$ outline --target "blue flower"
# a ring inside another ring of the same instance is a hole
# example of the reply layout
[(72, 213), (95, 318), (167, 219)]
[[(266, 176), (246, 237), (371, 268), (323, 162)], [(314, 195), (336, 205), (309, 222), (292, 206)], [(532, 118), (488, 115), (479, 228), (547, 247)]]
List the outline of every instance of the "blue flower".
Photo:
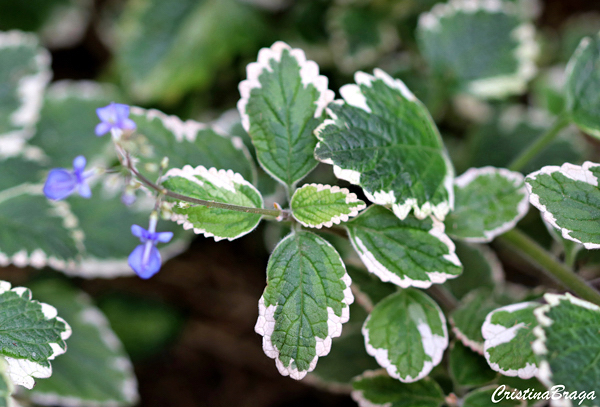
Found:
[(141, 278), (146, 279), (150, 278), (160, 270), (161, 264), (161, 258), (160, 253), (156, 247), (157, 242), (168, 243), (173, 237), (173, 232), (155, 232), (156, 228), (157, 216), (151, 216), (150, 219), (149, 231), (138, 225), (132, 225), (131, 230), (132, 234), (140, 239), (141, 244), (136, 247), (129, 256), (128, 261), (130, 266)]
[(101, 136), (114, 129), (127, 130), (132, 130), (136, 128), (135, 122), (128, 118), (130, 109), (128, 105), (122, 104), (117, 104), (113, 102), (112, 103), (104, 107), (96, 109), (97, 114), (101, 122), (96, 126), (95, 130), (96, 136)]
[(52, 169), (49, 173), (43, 189), (45, 196), (52, 200), (62, 200), (76, 191), (84, 198), (91, 198), (91, 191), (86, 179), (93, 175), (94, 171), (84, 172), (86, 164), (86, 160), (84, 156), (77, 156), (73, 161), (73, 171), (69, 171), (63, 168)]

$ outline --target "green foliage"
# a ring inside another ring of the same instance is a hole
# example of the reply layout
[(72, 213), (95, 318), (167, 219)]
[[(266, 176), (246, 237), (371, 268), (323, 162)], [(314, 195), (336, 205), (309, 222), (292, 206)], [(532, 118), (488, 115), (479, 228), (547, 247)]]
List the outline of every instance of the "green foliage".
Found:
[(449, 360), (449, 370), (457, 384), (464, 387), (473, 387), (485, 385), (495, 379), (497, 375), (494, 371), (490, 369), (485, 359), (481, 356), (465, 346), (459, 341), (455, 341), (450, 345)]

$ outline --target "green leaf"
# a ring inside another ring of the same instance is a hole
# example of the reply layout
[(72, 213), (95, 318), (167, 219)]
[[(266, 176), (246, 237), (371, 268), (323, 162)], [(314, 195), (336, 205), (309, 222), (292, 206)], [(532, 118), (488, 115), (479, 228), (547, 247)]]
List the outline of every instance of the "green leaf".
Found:
[(422, 288), (427, 288), (434, 284), (442, 283), (448, 279), (458, 276), (462, 270), (461, 264), (454, 251), (454, 244), (443, 232), (443, 224), (432, 218), (420, 220), (412, 216), (400, 220), (390, 211), (383, 207), (376, 205), (372, 205), (358, 217), (346, 224), (350, 240), (361, 259), (369, 271), (375, 274), (384, 282), (389, 281), (403, 288), (411, 286)]
[(38, 161), (28, 158), (26, 154), (20, 154), (22, 155), (13, 156), (6, 158), (0, 158), (0, 174), (3, 174), (0, 178), (0, 191), (19, 186), (19, 185), (29, 183), (36, 183), (41, 182), (44, 176), (46, 175), (43, 170), (44, 167)]
[(49, 379), (38, 382), (28, 395), (35, 403), (45, 405), (94, 405), (98, 406), (121, 405), (132, 405), (138, 400), (137, 383), (131, 363), (119, 340), (110, 327), (106, 318), (93, 304), (89, 296), (66, 283), (58, 280), (44, 280), (32, 284), (31, 288), (39, 299), (53, 304), (61, 315), (68, 319), (73, 329), (73, 333), (68, 342), (68, 352), (52, 363), (53, 373)]
[(318, 160), (333, 165), (335, 176), (362, 187), (368, 199), (377, 204), (391, 206), (394, 212), (400, 219), (404, 219), (413, 208), (417, 218), (424, 218), (432, 214), (441, 220), (453, 208), (453, 169), (444, 149), (438, 130), (427, 110), (400, 80), (392, 78), (377, 68), (373, 76), (358, 71), (355, 76), (356, 85), (345, 85), (339, 90), (344, 100), (330, 104), (327, 111), (331, 119), (326, 120), (315, 132), (318, 139), (315, 155)]
[(450, 321), (453, 331), (458, 339), (466, 346), (478, 353), (483, 355), (484, 351), (484, 339), (481, 332), (482, 326), (488, 314), (500, 306), (493, 300), (490, 289), (483, 288), (471, 292), (464, 297), (459, 306), (450, 314)]
[(77, 226), (77, 220), (66, 202), (57, 202), (49, 201), (42, 193), (40, 185), (25, 185), (6, 190), (0, 192), (0, 265), (5, 266), (11, 263), (19, 267), (30, 265), (37, 268), (41, 268), (48, 265), (56, 269), (65, 271), (74, 269), (81, 249)]
[(474, 352), (465, 346), (459, 341), (455, 341), (450, 345), (449, 364), (449, 370), (459, 386), (469, 387), (480, 386), (487, 384), (496, 378), (497, 373), (490, 369), (485, 359), (480, 355)]
[(369, 371), (360, 376), (356, 377), (353, 383), (354, 390), (351, 397), (358, 403), (359, 407), (437, 407), (441, 406), (444, 401), (444, 393), (438, 384), (433, 380), (429, 378), (425, 378), (415, 383), (402, 383), (393, 378), (389, 377), (383, 370), (378, 371)]
[(600, 35), (592, 37), (586, 37), (580, 42), (579, 46), (571, 58), (567, 67), (567, 81), (565, 89), (566, 97), (566, 108), (570, 115), (572, 121), (583, 131), (597, 138), (600, 138), (600, 99), (599, 95), (600, 91)]
[(107, 150), (110, 149), (114, 158), (113, 146), (109, 137), (96, 137), (93, 131), (99, 120), (95, 109), (108, 105), (111, 101), (117, 100), (118, 95), (115, 88), (111, 86), (89, 81), (59, 81), (50, 85), (45, 95), (39, 121), (36, 126), (35, 135), (27, 142), (33, 146), (37, 147), (43, 151), (43, 163), (50, 167), (56, 167), (71, 168), (73, 159), (79, 155), (84, 155), (91, 165), (109, 166)]
[(543, 217), (548, 223), (561, 232), (563, 238), (583, 244), (586, 249), (593, 249), (600, 248), (600, 225), (596, 221), (600, 216), (600, 191), (598, 187), (598, 178), (600, 174), (600, 164), (586, 162), (581, 166), (565, 163), (561, 167), (553, 166), (547, 166), (527, 176), (525, 181), (530, 194), (530, 202), (539, 209)]
[(484, 355), (491, 368), (507, 376), (517, 376), (523, 379), (528, 379), (534, 376), (538, 370), (537, 362), (531, 346), (534, 339), (533, 328), (538, 324), (532, 311), (540, 305), (535, 302), (523, 302), (498, 308), (488, 314), (481, 329), (484, 340)]
[(387, 297), (377, 304), (365, 322), (362, 331), (365, 338), (365, 345), (368, 353), (376, 358), (377, 362), (386, 369), (390, 376), (408, 383), (417, 381), (428, 375), (433, 368), (440, 363), (444, 352), (448, 345), (448, 335), (445, 317), (437, 304), (421, 291), (414, 289), (406, 289)]
[(158, 175), (161, 161), (165, 157), (169, 157), (169, 168), (181, 168), (186, 165), (202, 165), (207, 168), (214, 167), (218, 169), (232, 170), (242, 175), (243, 179), (251, 180), (255, 179), (255, 168), (251, 161), (250, 154), (239, 137), (232, 137), (211, 126), (191, 120), (183, 121), (175, 116), (169, 116), (155, 109), (147, 110), (137, 107), (132, 107), (130, 117), (138, 125), (131, 141), (127, 146), (127, 150), (139, 160), (137, 165), (142, 173), (151, 179), (155, 179)]
[(319, 356), (326, 356), (330, 351), (332, 338), (340, 336), (342, 331), (342, 324), (349, 320), (349, 305), (354, 299), (350, 288), (351, 280), (338, 253), (327, 241), (309, 232), (300, 231), (291, 234), (281, 241), (271, 255), (267, 268), (267, 286), (259, 302), (259, 316), (254, 330), (263, 336), (263, 348), (267, 356), (276, 359), (276, 366), (281, 374), (299, 380), (315, 368)]
[(372, 309), (375, 304), (397, 291), (397, 287), (390, 283), (386, 283), (366, 270), (347, 264), (346, 268), (352, 280), (353, 293), (356, 297), (356, 301), (362, 305), (368, 310)]
[[(262, 196), (254, 186), (245, 180), (241, 175), (229, 170), (221, 170), (217, 171), (214, 167), (209, 170), (202, 166), (193, 168), (187, 164), (183, 169), (171, 169), (164, 175), (162, 185), (173, 192), (188, 196), (193, 198), (255, 208), (263, 208)], [(203, 234), (207, 237), (214, 237), (215, 241), (224, 239), (233, 240), (254, 230), (260, 221), (262, 216), (258, 214), (241, 212), (225, 209), (208, 207), (200, 205), (191, 206), (184, 202), (174, 203), (171, 209), (173, 213), (171, 220), (183, 226), (185, 230), (193, 229), (196, 234)]]
[(52, 373), (51, 360), (67, 351), (65, 341), (71, 334), (71, 327), (61, 318), (57, 316), (57, 309), (50, 305), (31, 300), (31, 291), (24, 287), (16, 287), (11, 289), (11, 284), (1, 280), (0, 285), (0, 354), (4, 356), (8, 365), (8, 373), (14, 383), (31, 389), (34, 384), (34, 378), (48, 378)]
[[(467, 394), (463, 400), (462, 407), (488, 407), (491, 405), (502, 407), (512, 407), (516, 406), (521, 407), (527, 407), (527, 401), (516, 400), (508, 397), (498, 390), (498, 386), (494, 385), (485, 387), (477, 389)], [(510, 389), (503, 389), (510, 393)]]
[(587, 400), (581, 405), (588, 406), (600, 406), (600, 401), (597, 397), (600, 392), (600, 365), (597, 358), (600, 353), (600, 307), (566, 293), (565, 295), (547, 294), (544, 297), (548, 304), (540, 307), (534, 312), (539, 324), (533, 331), (536, 339), (532, 346), (540, 361), (538, 377), (542, 383), (549, 387), (556, 385), (565, 385), (564, 391), (570, 394), (575, 391), (579, 394), (584, 391), (588, 396), (592, 393), (596, 396), (595, 400)]
[(292, 216), (303, 225), (307, 227), (320, 228), (324, 226), (331, 227), (335, 224), (348, 221), (349, 217), (353, 217), (357, 215), (359, 211), (366, 207), (365, 203), (357, 198), (356, 194), (350, 193), (348, 189), (339, 187), (319, 184), (308, 184), (297, 189), (292, 197), (290, 204), (292, 211)]
[(216, 76), (232, 62), (234, 58), (248, 49), (254, 49), (255, 45), (266, 31), (257, 12), (246, 5), (234, 0), (208, 0), (199, 2), (195, 0), (172, 0), (167, 3), (160, 0), (144, 0), (127, 4), (122, 14), (116, 34), (117, 38), (116, 59), (122, 81), (136, 98), (148, 102), (152, 101), (173, 102), (179, 99), (188, 91), (205, 89), (212, 84)]
[(50, 55), (45, 49), (41, 48), (35, 35), (16, 31), (0, 32), (0, 81), (2, 88), (0, 95), (0, 137), (12, 139), (30, 137), (33, 131), (33, 127), (37, 121), (42, 104), (44, 90), (51, 78), (50, 65)]
[(422, 53), (434, 70), (446, 75), (457, 84), (459, 90), (484, 98), (503, 98), (511, 95), (525, 93), (528, 81), (536, 74), (535, 59), (538, 53), (538, 47), (535, 41), (535, 29), (531, 23), (523, 23), (515, 7), (505, 2), (478, 0), (469, 2), (455, 1), (436, 5), (430, 12), (422, 14), (419, 20), (417, 35)]
[(454, 180), (455, 190), (455, 210), (448, 215), (445, 220), (446, 230), (450, 236), (470, 242), (486, 243), (491, 241), (496, 237), (513, 228), (516, 224), (527, 212), (529, 208), (528, 192), (524, 184), (524, 178), (520, 173), (507, 170), (503, 168), (484, 167), (482, 168), (472, 168)]
[(257, 62), (249, 64), (247, 68), (247, 79), (239, 84), (241, 97), (238, 104), (243, 126), (250, 136), (256, 150), (258, 161), (267, 173), (290, 189), (316, 167), (318, 163), (314, 158), (313, 153), (317, 141), (312, 133), (321, 122), (322, 113), (327, 104), (333, 100), (334, 94), (328, 87), (328, 79), (320, 74), (318, 66), (314, 61), (307, 60), (302, 49), (294, 49), (282, 42), (277, 42), (269, 48), (263, 48), (259, 53)]

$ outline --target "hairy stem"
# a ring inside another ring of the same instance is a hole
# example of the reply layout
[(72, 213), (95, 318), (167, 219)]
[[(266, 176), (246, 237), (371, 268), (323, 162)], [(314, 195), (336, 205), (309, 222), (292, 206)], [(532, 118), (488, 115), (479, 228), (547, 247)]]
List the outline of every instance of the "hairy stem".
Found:
[(536, 242), (524, 233), (516, 229), (514, 229), (497, 238), (510, 246), (524, 257), (531, 263), (546, 273), (555, 280), (578, 296), (595, 304), (600, 305), (600, 293), (592, 287), (571, 270), (561, 263)]
[(549, 143), (553, 141), (562, 129), (566, 127), (570, 122), (566, 115), (559, 116), (551, 128), (532, 143), (515, 158), (507, 168), (513, 171), (521, 171), (527, 164), (531, 160), (546, 147)]

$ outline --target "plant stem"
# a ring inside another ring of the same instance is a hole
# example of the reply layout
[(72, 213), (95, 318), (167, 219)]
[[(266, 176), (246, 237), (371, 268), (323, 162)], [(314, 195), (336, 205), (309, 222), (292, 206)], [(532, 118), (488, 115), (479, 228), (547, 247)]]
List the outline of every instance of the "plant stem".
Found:
[(138, 179), (140, 181), (148, 187), (163, 195), (174, 199), (208, 207), (231, 210), (240, 212), (257, 214), (270, 217), (277, 218), (282, 220), (288, 217), (289, 212), (284, 210), (274, 209), (272, 210), (268, 209), (248, 207), (211, 201), (203, 200), (179, 194), (166, 189), (154, 183), (145, 177), (136, 170), (129, 159), (127, 161), (127, 167)]
[(551, 142), (554, 140), (561, 130), (567, 126), (570, 122), (568, 118), (565, 114), (561, 114), (557, 119), (551, 128), (532, 143), (514, 159), (507, 168), (513, 171), (521, 171), (525, 166), (532, 159)]
[(508, 244), (541, 270), (547, 272), (549, 276), (558, 281), (564, 286), (580, 297), (595, 304), (600, 305), (600, 293), (588, 284), (571, 270), (561, 263), (536, 242), (518, 229), (513, 229), (501, 236), (500, 239)]
[(458, 307), (458, 301), (454, 296), (445, 286), (438, 284), (433, 284), (427, 291), (445, 310), (448, 314)]

